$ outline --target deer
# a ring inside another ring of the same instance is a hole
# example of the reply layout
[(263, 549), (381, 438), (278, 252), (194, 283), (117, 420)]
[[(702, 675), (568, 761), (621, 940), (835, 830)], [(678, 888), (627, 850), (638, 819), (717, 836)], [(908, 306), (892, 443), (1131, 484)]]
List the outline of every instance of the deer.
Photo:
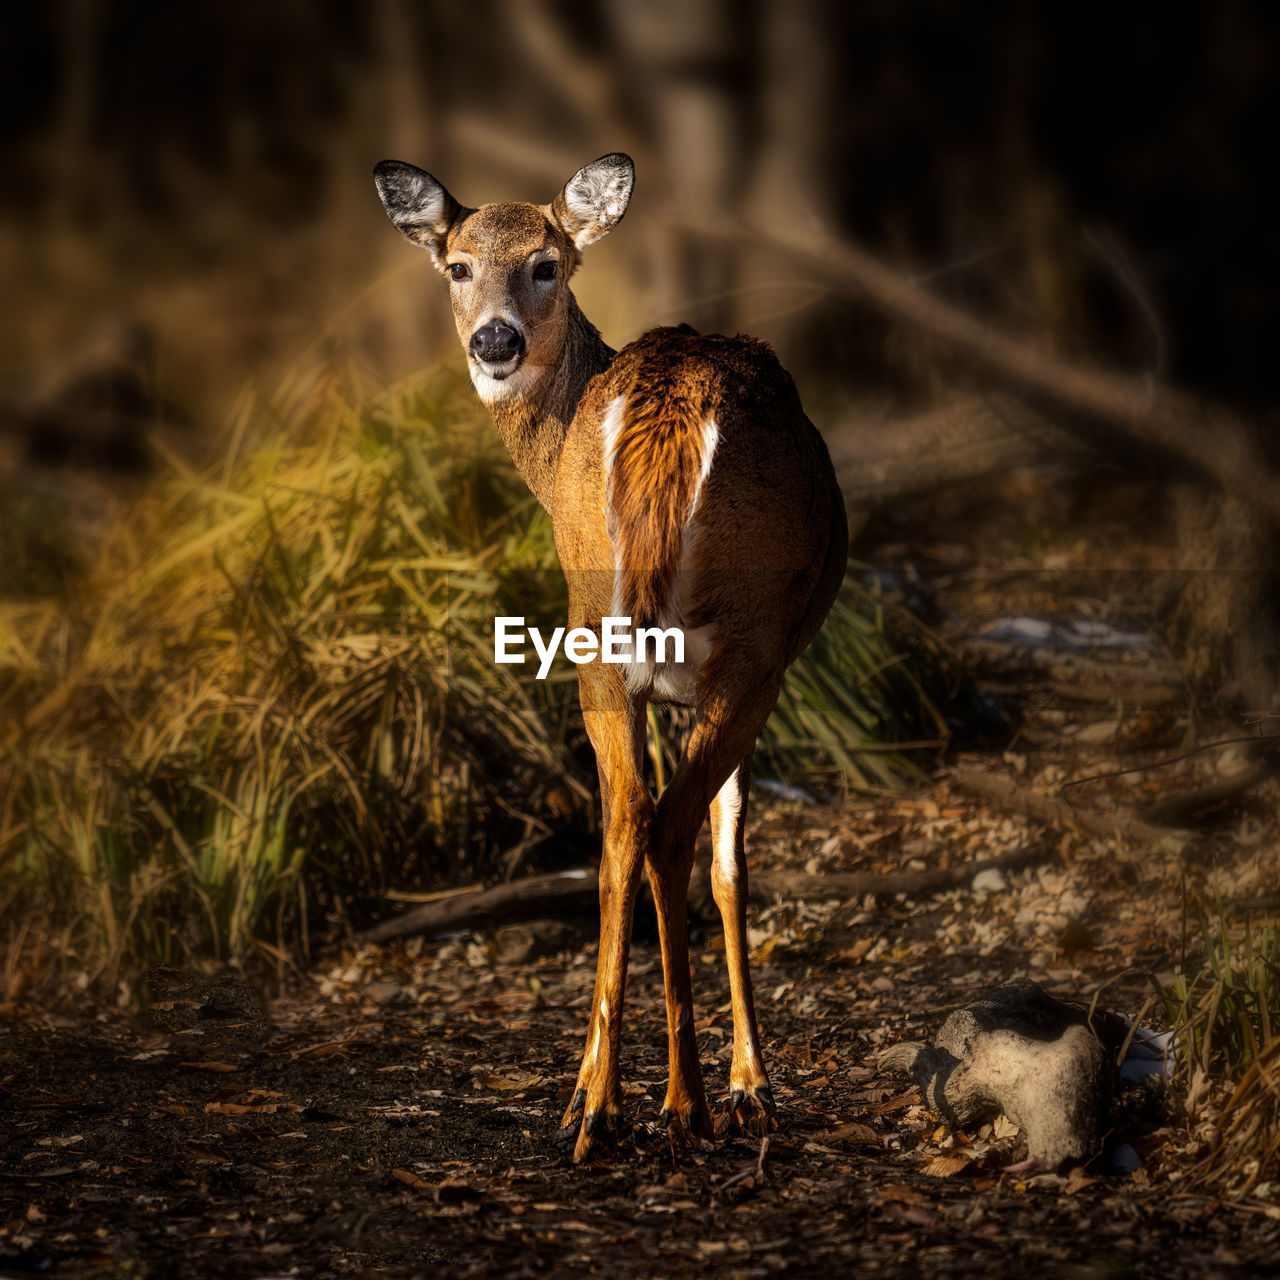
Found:
[[(763, 1134), (776, 1127), (776, 1107), (762, 1055), (749, 968), (745, 828), (754, 747), (779, 695), (784, 672), (818, 632), (844, 579), (848, 547), (845, 507), (823, 439), (802, 408), (794, 382), (764, 341), (701, 333), (688, 326), (654, 328), (618, 351), (608, 346), (577, 304), (569, 284), (587, 248), (608, 234), (625, 214), (634, 188), (634, 162), (615, 152), (578, 169), (549, 204), (502, 202), (465, 208), (432, 175), (406, 162), (382, 161), (373, 172), (389, 221), (446, 276), (456, 328), (475, 388), (520, 473), (548, 514), (568, 591), (569, 625), (599, 633), (604, 618), (680, 629), (684, 654), (578, 665), (579, 700), (599, 774), (602, 844), (598, 883), (600, 926), (594, 993), (580, 1068), (560, 1128), (578, 1163), (607, 1154), (624, 1134), (620, 1061), (623, 1005), (635, 904), (645, 869), (656, 910), (665, 995), (669, 1072), (661, 1119), (673, 1141), (699, 1141), (715, 1137), (696, 1045), (686, 913), (697, 836), (710, 813), (712, 894), (722, 919), (733, 1023), (733, 1045), (722, 1131)], [(680, 758), (660, 796), (652, 796), (644, 772), (648, 704), (688, 707), (691, 722)]]

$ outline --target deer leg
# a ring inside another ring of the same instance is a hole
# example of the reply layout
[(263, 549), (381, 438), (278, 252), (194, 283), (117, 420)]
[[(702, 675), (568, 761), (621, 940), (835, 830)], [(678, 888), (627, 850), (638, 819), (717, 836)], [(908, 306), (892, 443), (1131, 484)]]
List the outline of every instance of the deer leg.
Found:
[(730, 1072), (729, 1124), (737, 1131), (764, 1134), (774, 1127), (775, 1106), (761, 1055), (749, 965), (746, 932), (747, 879), (744, 838), (752, 759), (750, 753), (719, 789), (710, 806), (713, 848), (711, 878), (713, 896), (721, 915), (733, 1013), (733, 1053)]
[(635, 899), (650, 839), (653, 805), (641, 772), (644, 706), (628, 703), (623, 710), (583, 710), (586, 726), (597, 755), (601, 786), (604, 836), (599, 881), (601, 919), (596, 981), (585, 1050), (574, 1092), (560, 1126), (571, 1135), (577, 1129), (574, 1158), (581, 1162), (617, 1138), (621, 1122), (620, 1049), (623, 1001)]
[[(693, 1027), (693, 1005), (687, 941), (687, 895), (697, 833), (713, 799), (720, 794), (748, 755), (777, 697), (777, 681), (760, 682), (758, 672), (748, 667), (722, 687), (746, 691), (742, 698), (733, 702), (710, 697), (690, 734), (685, 753), (657, 807), (653, 847), (648, 869), (657, 911), (664, 969), (669, 1043), (669, 1080), (663, 1116), (699, 1136), (711, 1136), (713, 1128), (702, 1079)], [(762, 1066), (759, 1081), (745, 1070), (741, 1078), (754, 1084), (757, 1100), (761, 1085), (766, 1089), (764, 1105), (770, 1102)], [(746, 975), (744, 928), (738, 934), (741, 962), (739, 980)], [(735, 1051), (739, 1019), (735, 999)]]
[(678, 1125), (683, 1131), (705, 1139), (713, 1136), (713, 1127), (702, 1080), (693, 1025), (693, 1007), (687, 936), (687, 900), (696, 836), (706, 806), (692, 812), (688, 806), (680, 810), (662, 803), (672, 793), (670, 787), (659, 802), (654, 854), (649, 861), (648, 873), (656, 909), (663, 966), (668, 1033), (669, 1080), (661, 1118), (665, 1126)]

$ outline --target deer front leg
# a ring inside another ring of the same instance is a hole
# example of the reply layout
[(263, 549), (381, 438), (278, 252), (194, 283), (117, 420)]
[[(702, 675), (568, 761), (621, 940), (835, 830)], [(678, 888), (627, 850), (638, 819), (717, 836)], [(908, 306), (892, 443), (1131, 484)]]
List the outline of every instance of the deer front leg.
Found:
[(740, 1131), (762, 1135), (775, 1127), (775, 1106), (761, 1054), (749, 966), (746, 933), (746, 906), (747, 890), (744, 836), (752, 759), (749, 755), (719, 790), (711, 805), (713, 859), (711, 875), (712, 891), (722, 919), (733, 1015), (733, 1052), (730, 1073), (729, 1123)]
[(620, 1042), (625, 984), (635, 900), (650, 838), (653, 804), (640, 771), (643, 711), (634, 707), (612, 712), (586, 709), (586, 688), (584, 684), (584, 720), (596, 752), (600, 775), (604, 836), (599, 881), (601, 919), (596, 981), (585, 1049), (574, 1092), (561, 1123), (562, 1130), (577, 1131), (574, 1159), (581, 1162), (616, 1140), (621, 1126)]

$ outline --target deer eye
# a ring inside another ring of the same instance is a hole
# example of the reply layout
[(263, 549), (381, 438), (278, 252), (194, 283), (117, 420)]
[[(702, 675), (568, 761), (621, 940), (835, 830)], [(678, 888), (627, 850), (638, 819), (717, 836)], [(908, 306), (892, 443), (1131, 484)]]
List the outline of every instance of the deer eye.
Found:
[(538, 263), (534, 268), (532, 273), (535, 280), (546, 281), (553, 280), (556, 276), (558, 263), (553, 260), (545, 260)]
[(470, 269), (465, 263), (452, 263), (448, 268), (452, 281), (459, 282), (470, 279), (472, 274)]

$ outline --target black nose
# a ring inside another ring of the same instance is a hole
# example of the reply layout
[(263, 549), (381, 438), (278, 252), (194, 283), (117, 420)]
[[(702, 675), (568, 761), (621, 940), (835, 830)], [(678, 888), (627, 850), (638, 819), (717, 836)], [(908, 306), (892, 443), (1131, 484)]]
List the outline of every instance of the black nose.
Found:
[(470, 353), (477, 359), (486, 363), (500, 364), (522, 355), (525, 348), (524, 336), (516, 329), (500, 321), (493, 321), (476, 330), (471, 337), (469, 344)]

